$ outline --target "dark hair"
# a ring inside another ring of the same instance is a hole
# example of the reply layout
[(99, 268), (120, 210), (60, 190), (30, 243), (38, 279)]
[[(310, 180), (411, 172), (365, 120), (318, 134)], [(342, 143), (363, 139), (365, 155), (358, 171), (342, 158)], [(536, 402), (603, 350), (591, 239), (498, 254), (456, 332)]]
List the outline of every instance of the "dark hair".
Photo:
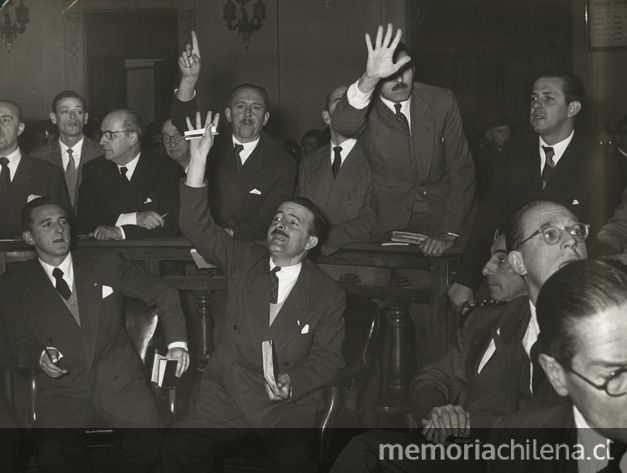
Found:
[(555, 358), (563, 364), (568, 365), (577, 351), (576, 338), (573, 329), (579, 320), (585, 319), (607, 310), (627, 303), (627, 267), (618, 261), (610, 260), (578, 260), (570, 263), (558, 271), (547, 280), (540, 291), (537, 302), (537, 318), (540, 330), (540, 335), (538, 341), (541, 351)]
[(262, 96), (266, 109), (270, 108), (269, 107), (269, 97), (267, 92), (265, 88), (261, 86), (249, 83), (244, 83), (236, 86), (231, 90), (229, 97), (228, 103), (230, 107), (230, 105), (236, 92), (241, 89), (248, 88), (258, 91)]
[(307, 198), (300, 196), (294, 196), (284, 201), (287, 202), (294, 203), (306, 208), (313, 214), (313, 228), (310, 232), (311, 235), (318, 237), (318, 243), (320, 246), (325, 242), (328, 230), (328, 222), (326, 218), (323, 214), (313, 202)]
[(393, 54), (393, 60), (395, 63), (398, 59), (398, 56), (402, 53), (404, 53), (409, 56), (412, 60), (409, 64), (413, 63), (413, 56), (411, 51), (407, 45), (407, 44), (402, 41), (400, 41), (395, 49), (394, 53)]
[(70, 213), (66, 207), (58, 202), (51, 199), (47, 197), (38, 197), (25, 204), (22, 208), (20, 216), (21, 226), (23, 232), (29, 230), (32, 223), (32, 212), (36, 209), (43, 206), (50, 205), (54, 205), (60, 207), (66, 214), (69, 218)]
[(75, 98), (80, 100), (82, 104), (84, 111), (87, 111), (85, 99), (77, 93), (71, 90), (64, 90), (55, 96), (51, 104), (52, 113), (56, 113), (56, 108), (60, 100), (66, 98)]
[(524, 234), (523, 217), (531, 210), (541, 205), (550, 204), (561, 206), (561, 204), (546, 200), (535, 200), (526, 203), (519, 207), (510, 217), (504, 226), (504, 230), (506, 241), (506, 248), (508, 252), (515, 250), (524, 239), (529, 236)]
[(18, 122), (22, 122), (23, 113), (21, 108), (19, 104), (13, 101), (0, 98), (0, 103), (4, 103), (7, 104), (15, 109), (18, 120)]
[[(622, 134), (624, 129), (625, 132), (627, 132), (627, 115), (625, 115), (625, 116), (618, 120), (616, 124), (616, 131), (618, 134)], [(624, 143), (623, 146), (625, 145)]]
[(581, 79), (572, 73), (553, 69), (545, 69), (538, 74), (534, 79), (534, 84), (538, 79), (545, 78), (557, 78), (562, 80), (562, 90), (565, 96), (566, 104), (569, 104), (574, 101), (580, 102), (583, 107), (585, 100), (585, 87)]

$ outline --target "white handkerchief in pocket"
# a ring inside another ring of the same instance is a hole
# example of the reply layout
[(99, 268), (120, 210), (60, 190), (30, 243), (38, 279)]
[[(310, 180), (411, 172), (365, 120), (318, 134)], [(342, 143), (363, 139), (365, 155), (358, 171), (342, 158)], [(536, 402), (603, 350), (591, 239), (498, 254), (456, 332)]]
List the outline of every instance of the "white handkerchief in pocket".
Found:
[(151, 198), (149, 197), (147, 197), (144, 202), (144, 204), (147, 204), (152, 202)]
[(29, 194), (26, 201), (28, 203), (34, 200), (42, 197), (42, 196), (34, 194)]
[(257, 188), (253, 188), (253, 189), (249, 191), (249, 194), (257, 195), (261, 195), (261, 190), (260, 192)]
[(578, 205), (580, 204), (578, 200), (576, 199), (574, 199), (571, 203), (571, 205)]
[(113, 288), (106, 285), (103, 285), (102, 288), (102, 299), (106, 298), (107, 297), (113, 293)]
[(305, 324), (302, 329), (300, 333), (303, 334), (305, 334), (309, 333), (309, 324)]

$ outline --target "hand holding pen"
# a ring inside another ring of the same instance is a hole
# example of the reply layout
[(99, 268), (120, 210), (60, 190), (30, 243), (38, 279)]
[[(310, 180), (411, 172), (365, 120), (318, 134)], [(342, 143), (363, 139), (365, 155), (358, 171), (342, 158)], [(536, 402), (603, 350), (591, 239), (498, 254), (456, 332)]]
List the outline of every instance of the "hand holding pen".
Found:
[(52, 378), (58, 378), (68, 373), (68, 370), (62, 366), (61, 362), (63, 355), (57, 348), (50, 346), (49, 347), (45, 347), (40, 358), (40, 366), (47, 375)]

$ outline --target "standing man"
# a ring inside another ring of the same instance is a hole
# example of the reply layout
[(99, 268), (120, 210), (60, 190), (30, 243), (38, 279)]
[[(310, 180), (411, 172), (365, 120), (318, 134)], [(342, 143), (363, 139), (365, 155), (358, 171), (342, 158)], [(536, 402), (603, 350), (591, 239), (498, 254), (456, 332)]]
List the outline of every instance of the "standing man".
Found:
[(535, 79), (530, 97), (530, 124), (536, 134), (512, 140), (505, 150), (492, 176), (485, 198), (473, 223), (454, 282), (448, 293), (451, 300), (458, 307), (473, 299), (481, 278), (480, 269), (487, 256), (492, 236), (514, 210), (527, 201), (540, 198), (552, 200), (566, 206), (583, 221), (590, 224), (591, 234), (595, 235), (609, 219), (619, 202), (622, 189), (615, 176), (620, 174), (620, 169), (615, 157), (606, 157), (592, 143), (575, 130), (575, 121), (584, 104), (585, 89), (581, 80), (576, 75), (554, 71), (544, 71)]
[[(230, 235), (240, 240), (257, 240), (265, 238), (265, 234), (278, 205), (292, 196), (296, 182), (297, 165), (284, 148), (261, 131), (270, 118), (268, 94), (264, 88), (253, 84), (241, 84), (232, 89), (224, 114), (231, 128), (219, 137), (209, 159), (208, 173), (209, 183), (209, 203), (212, 215), (218, 225), (223, 226)], [(192, 31), (192, 45), (187, 44), (178, 61), (181, 74), (181, 81), (173, 102), (172, 121), (179, 130), (185, 130), (185, 116), (193, 117), (196, 111), (195, 90), (201, 67), (200, 51), (196, 34)]]
[(401, 29), (393, 36), (393, 27), (389, 23), (386, 32), (379, 26), (374, 45), (367, 33), (368, 60), (365, 72), (345, 93), (332, 116), (335, 130), (346, 137), (360, 136), (372, 168), (374, 192), (379, 234), (384, 235), (394, 230), (405, 230), (429, 235), (420, 248), (429, 256), (440, 256), (465, 231), (474, 196), (474, 167), (462, 126), (458, 107), (452, 91), (415, 82), (412, 59), (405, 45), (400, 43)]
[(178, 235), (178, 214), (179, 210), (178, 181), (184, 174), (182, 168), (166, 157), (141, 150), (141, 123), (138, 115), (133, 111), (121, 109), (110, 112), (102, 121), (100, 143), (104, 150), (104, 156), (89, 163), (84, 167), (84, 178), (80, 188), (77, 209), (79, 232), (89, 234), (100, 240), (119, 240), (127, 238), (157, 238)]
[(76, 208), (78, 189), (82, 180), (82, 171), (84, 164), (104, 154), (100, 145), (84, 135), (83, 130), (88, 120), (88, 114), (84, 98), (73, 91), (67, 90), (59, 93), (52, 101), (52, 111), (49, 118), (58, 130), (58, 139), (50, 139), (46, 145), (33, 153), (34, 157), (48, 162), (63, 170), (72, 208)]
[[(305, 256), (324, 238), (326, 222), (317, 209), (308, 199), (295, 197), (280, 204), (267, 230), (265, 246), (234, 240), (215, 224), (208, 207), (205, 174), (207, 154), (212, 146), (211, 117), (209, 113), (203, 138), (191, 143), (192, 157), (185, 184), (181, 186), (181, 227), (184, 234), (205, 258), (217, 264), (227, 277), (226, 330), (200, 381), (187, 417), (168, 433), (162, 445), (162, 459), (165, 472), (205, 472), (217, 450), (256, 429), (267, 440), (266, 453), (275, 457), (272, 470), (282, 473), (310, 471), (308, 435), (324, 405), (322, 385), (333, 377), (343, 364), (341, 349), (344, 336), (345, 295), (343, 290)], [(264, 367), (261, 343), (272, 341), (276, 374)], [(203, 126), (197, 113), (196, 129)], [(217, 115), (212, 124), (217, 125)]]
[(0, 99), (0, 238), (16, 238), (21, 234), (20, 213), (23, 206), (29, 198), (40, 196), (47, 196), (65, 205), (69, 204), (68, 194), (62, 172), (49, 163), (34, 159), (27, 155), (22, 153), (18, 145), (18, 136), (24, 132), (25, 126), (22, 120), (22, 111), (20, 106), (14, 102)]
[(376, 218), (372, 204), (372, 175), (366, 156), (360, 143), (354, 138), (344, 137), (334, 129), (331, 117), (341, 98), (347, 90), (347, 86), (341, 86), (332, 90), (327, 97), (327, 105), (322, 114), (323, 121), (330, 129), (331, 143), (314, 151), (301, 162), (299, 170), (297, 194), (311, 200), (323, 213), (331, 225), (330, 233), (322, 250), (324, 254), (332, 253), (349, 243), (373, 241), (376, 237)]
[(189, 366), (185, 322), (177, 290), (139, 266), (126, 262), (115, 253), (87, 251), (70, 252), (71, 241), (68, 214), (62, 206), (48, 199), (38, 198), (25, 205), (22, 211), (23, 238), (37, 252), (37, 258), (14, 268), (0, 277), (0, 312), (5, 318), (11, 352), (19, 366), (36, 369), (38, 387), (36, 413), (36, 460), (43, 471), (65, 473), (95, 471), (85, 445), (84, 428), (115, 428), (113, 449), (95, 452), (92, 459), (97, 471), (148, 472), (154, 468), (158, 453), (160, 423), (153, 397), (146, 384), (140, 359), (124, 327), (122, 314), (123, 296), (135, 297), (154, 307), (162, 323), (168, 348), (167, 358), (177, 360), (177, 377)]

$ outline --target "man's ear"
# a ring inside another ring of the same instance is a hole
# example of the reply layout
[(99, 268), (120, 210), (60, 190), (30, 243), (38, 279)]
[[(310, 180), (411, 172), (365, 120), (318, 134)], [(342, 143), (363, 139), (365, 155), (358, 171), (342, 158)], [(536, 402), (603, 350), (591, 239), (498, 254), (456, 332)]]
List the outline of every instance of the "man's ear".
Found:
[(565, 370), (559, 362), (554, 358), (544, 353), (540, 353), (538, 360), (544, 371), (547, 378), (557, 393), (561, 396), (566, 396), (569, 394), (567, 381), (566, 380), (566, 374)]
[(51, 124), (57, 125), (57, 121), (56, 114), (53, 112), (51, 112), (49, 116), (50, 120), (53, 123)]
[(318, 237), (316, 236), (309, 236), (308, 240), (305, 246), (305, 250), (309, 250), (315, 247), (318, 243)]
[(569, 103), (568, 108), (568, 114), (567, 112), (568, 117), (572, 118), (573, 117), (579, 113), (582, 107), (582, 103), (578, 101), (574, 101)]
[(88, 112), (85, 112), (84, 115), (83, 125), (87, 125), (88, 121), (88, 116), (89, 116)]
[(263, 125), (261, 126), (265, 126), (267, 123), (270, 117), (270, 112), (266, 111), (264, 115)]
[(231, 110), (229, 106), (225, 107), (225, 116), (228, 122), (231, 123), (232, 121)]
[(31, 246), (35, 246), (35, 242), (33, 238), (32, 233), (28, 230), (22, 232), (22, 237), (25, 242), (29, 245)]
[(18, 131), (17, 135), (20, 136), (24, 131), (26, 126), (25, 123), (21, 122), (20, 122), (18, 126)]
[(515, 250), (508, 253), (508, 257), (509, 263), (516, 273), (523, 277), (527, 275), (527, 270), (521, 252)]
[(328, 126), (332, 125), (331, 124), (330, 115), (328, 110), (324, 110), (321, 115), (323, 122)]

